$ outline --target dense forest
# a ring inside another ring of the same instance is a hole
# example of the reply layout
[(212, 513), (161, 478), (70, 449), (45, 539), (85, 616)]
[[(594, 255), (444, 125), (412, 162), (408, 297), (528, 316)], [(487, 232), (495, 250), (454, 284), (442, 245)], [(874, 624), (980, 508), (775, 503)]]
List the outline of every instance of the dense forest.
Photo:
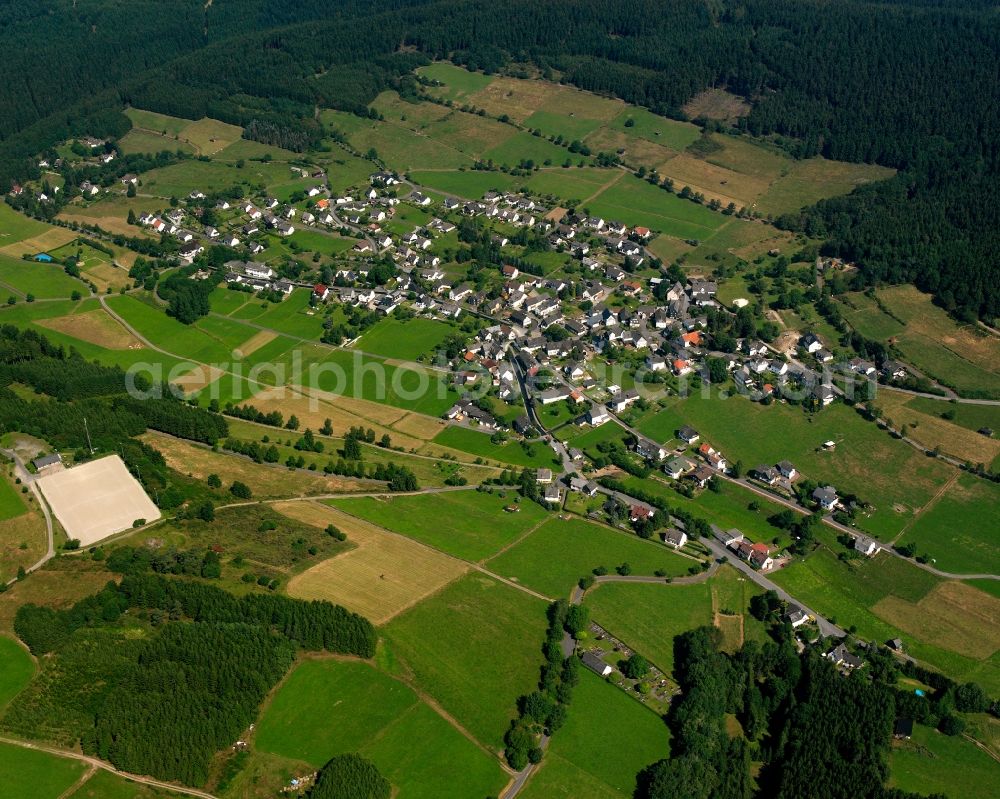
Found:
[(0, 9), (0, 65), (9, 79), (0, 90), (0, 103), (9, 111), (0, 122), (0, 185), (34, 174), (33, 156), (73, 134), (120, 136), (131, 124), (119, 111), (127, 104), (197, 119), (205, 114), (245, 126), (256, 139), (311, 147), (320, 136), (314, 108), (328, 106), (363, 113), (376, 93), (391, 86), (411, 94), (414, 66), (447, 56), (470, 67), (494, 72), (513, 62), (534, 63), (545, 75), (682, 118), (682, 104), (704, 88), (722, 86), (751, 100), (752, 112), (738, 123), (740, 132), (770, 137), (793, 154), (880, 163), (903, 171), (895, 178), (782, 219), (781, 224), (829, 238), (828, 251), (858, 260), (868, 281), (915, 281), (959, 316), (1000, 316), (1000, 287), (994, 255), (1000, 248), (998, 137), (1000, 130), (1000, 17), (982, 0), (931, 3), (901, 0), (894, 3), (763, 0), (511, 0), (417, 0), (266, 3), (261, 0), (181, 0), (166, 13), (152, 0), (120, 5), (101, 0), (42, 0)]
[[(639, 774), (636, 799), (749, 799), (754, 796), (781, 799), (809, 799), (819, 796), (840, 799), (916, 799), (916, 795), (885, 787), (894, 720), (904, 718), (937, 728), (946, 735), (960, 734), (964, 723), (953, 712), (997, 712), (982, 688), (974, 683), (958, 685), (909, 661), (900, 663), (885, 647), (850, 643), (864, 653), (865, 669), (843, 675), (823, 653), (822, 643), (797, 653), (789, 626), (780, 621), (782, 602), (772, 591), (751, 602), (751, 612), (769, 622), (773, 640), (766, 643), (749, 642), (732, 655), (720, 651), (721, 634), (713, 627), (701, 627), (674, 638), (675, 674), (682, 690), (666, 717), (672, 733), (671, 757), (653, 764)], [(898, 684), (900, 673), (927, 681), (931, 689), (921, 696)], [(751, 763), (761, 764), (755, 779), (751, 777)], [(733, 732), (733, 719), (738, 723), (740, 735)]]
[[(63, 611), (28, 604), (17, 610), (14, 629), (35, 655), (50, 654), (39, 676), (6, 714), (0, 725), (24, 735), (60, 736), (124, 770), (197, 785), (207, 782), (209, 763), (216, 752), (231, 745), (256, 718), (260, 703), (291, 665), (297, 648), (372, 657), (377, 635), (369, 620), (327, 602), (303, 602), (280, 596), (251, 594), (240, 598), (207, 584), (136, 573)], [(361, 782), (381, 786), (378, 780), (355, 768)]]

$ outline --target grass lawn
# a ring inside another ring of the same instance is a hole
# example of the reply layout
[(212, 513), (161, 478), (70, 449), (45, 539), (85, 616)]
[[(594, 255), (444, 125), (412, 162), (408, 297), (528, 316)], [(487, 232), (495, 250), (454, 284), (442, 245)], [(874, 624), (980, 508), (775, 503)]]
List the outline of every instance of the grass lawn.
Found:
[(417, 170), (410, 173), (411, 178), (416, 184), (445, 193), (468, 199), (478, 199), (490, 190), (507, 191), (517, 184), (519, 180), (504, 173), (472, 170), (458, 171), (421, 171)]
[(328, 504), (378, 525), (415, 539), (460, 558), (476, 561), (488, 558), (545, 518), (546, 512), (534, 502), (520, 502), (520, 512), (508, 513), (502, 509), (515, 500), (514, 491), (507, 496), (473, 491), (459, 491), (436, 494), (391, 497), (384, 499), (365, 497), (329, 500)]
[(613, 420), (597, 427), (591, 427), (586, 425), (579, 427), (564, 426), (559, 432), (568, 446), (580, 449), (591, 457), (595, 457), (599, 454), (597, 448), (598, 444), (611, 441), (621, 441), (626, 434), (625, 430)]
[(580, 669), (580, 681), (575, 689), (566, 724), (553, 736), (550, 751), (624, 795), (632, 797), (638, 772), (654, 762), (669, 755), (669, 731), (664, 721), (655, 713), (627, 695), (623, 690), (606, 682), (588, 669)]
[(727, 220), (724, 216), (630, 175), (626, 176), (585, 204), (590, 214), (622, 222), (629, 226), (644, 225), (653, 230), (684, 239), (704, 239)]
[[(436, 797), (465, 797), (464, 790), (473, 790), (477, 796), (495, 792), (506, 782), (499, 765), (417, 697), (412, 689), (363, 662), (331, 660), (303, 661), (280, 687), (260, 723), (255, 743), (257, 749), (303, 761), (318, 768), (333, 755), (356, 751), (372, 760), (399, 791), (399, 798), (422, 799)], [(463, 774), (461, 784), (453, 778), (456, 772)]]
[(1, 203), (0, 208), (0, 247), (38, 236), (45, 233), (51, 229), (49, 225), (22, 214), (16, 211), (5, 203)]
[(84, 295), (89, 294), (89, 289), (83, 282), (66, 274), (61, 266), (17, 259), (0, 254), (0, 292), (5, 288), (21, 295), (33, 294), (37, 299), (69, 298), (75, 290)]
[[(611, 128), (625, 133), (630, 136), (642, 138), (681, 152), (700, 137), (701, 129), (693, 124), (667, 119), (639, 107), (629, 107), (611, 122)], [(629, 119), (634, 124), (628, 125)]]
[(395, 359), (413, 361), (422, 355), (433, 356), (444, 341), (456, 329), (450, 325), (433, 320), (425, 319), (414, 319), (402, 321), (389, 317), (378, 323), (363, 334), (354, 346), (359, 350)]
[[(150, 342), (178, 356), (201, 362), (226, 362), (230, 360), (232, 347), (194, 326), (188, 326), (166, 315), (162, 310), (147, 304), (132, 296), (117, 296), (108, 299), (108, 303), (113, 310)], [(248, 329), (248, 337), (253, 331)]]
[(118, 141), (123, 154), (145, 153), (154, 154), (164, 151), (174, 152), (181, 151), (192, 154), (195, 152), (194, 147), (187, 142), (161, 133), (134, 128)]
[(450, 424), (434, 437), (433, 443), (472, 454), (491, 461), (533, 468), (551, 468), (558, 463), (558, 458), (546, 444), (540, 441), (527, 442), (527, 451), (519, 441), (511, 441), (498, 445), (492, 443), (490, 434), (473, 429)]
[(154, 788), (117, 775), (99, 768), (87, 781), (71, 794), (67, 799), (175, 799), (179, 795), (174, 791)]
[(4, 708), (10, 700), (26, 686), (32, 678), (35, 669), (33, 661), (27, 651), (11, 638), (0, 636), (0, 709)]
[(568, 596), (580, 577), (591, 573), (592, 569), (602, 566), (611, 571), (623, 562), (628, 562), (635, 575), (652, 575), (659, 569), (672, 576), (682, 575), (695, 563), (672, 552), (661, 543), (643, 540), (632, 534), (618, 532), (584, 520), (552, 518), (513, 547), (487, 563), (493, 573), (515, 580), (553, 598)]
[(16, 746), (0, 743), (0, 796), (10, 799), (17, 797), (32, 797), (32, 799), (57, 799), (80, 778), (87, 766), (82, 762)]
[(523, 161), (531, 160), (537, 165), (549, 164), (560, 165), (568, 158), (575, 163), (584, 160), (589, 162), (590, 158), (584, 158), (578, 154), (570, 153), (567, 149), (554, 144), (544, 138), (535, 136), (525, 131), (520, 131), (502, 143), (482, 153), (482, 159), (487, 160), (491, 159), (496, 163), (501, 165), (516, 166)]
[(405, 672), (411, 673), (415, 682), (436, 700), (483, 744), (498, 752), (502, 747), (502, 738), (516, 712), (516, 699), (535, 688), (542, 659), (541, 649), (546, 623), (544, 602), (479, 573), (461, 579), (392, 621), (383, 629), (390, 659), (394, 659)]
[(1000, 573), (1000, 554), (997, 549), (997, 526), (1000, 509), (1000, 485), (963, 473), (946, 491), (929, 510), (919, 516), (902, 538), (903, 543), (916, 543), (919, 552), (934, 559), (934, 565), (943, 570), (956, 573)]
[(141, 128), (163, 134), (176, 135), (180, 133), (188, 126), (192, 124), (192, 120), (167, 115), (135, 108), (129, 108), (124, 112), (136, 128)]
[[(614, 789), (606, 783), (553, 752), (554, 747), (550, 747), (543, 760), (540, 769), (535, 772), (520, 795), (525, 799), (577, 799), (582, 796), (591, 799), (627, 799), (633, 795), (631, 791), (623, 793)], [(621, 756), (620, 750), (615, 756)]]
[(919, 792), (923, 795), (935, 793), (966, 799), (986, 799), (995, 795), (998, 764), (972, 743), (964, 738), (947, 736), (933, 729), (915, 724), (912, 740), (895, 742), (889, 759), (890, 773), (889, 785), (905, 791)]
[(417, 73), (430, 80), (438, 81), (444, 85), (440, 87), (434, 87), (429, 90), (433, 95), (453, 100), (460, 100), (475, 92), (485, 88), (492, 82), (493, 77), (477, 72), (473, 72), (446, 62), (438, 62), (418, 69)]
[(5, 479), (0, 479), (0, 520), (12, 519), (24, 513), (27, 509), (18, 491)]
[(523, 124), (530, 129), (537, 129), (547, 136), (562, 136), (567, 140), (582, 140), (591, 133), (602, 125), (601, 120), (582, 118), (542, 110), (538, 110), (526, 119)]
[(673, 640), (675, 636), (693, 628), (712, 623), (712, 600), (709, 582), (690, 585), (671, 585), (614, 583), (600, 584), (586, 594), (585, 603), (590, 609), (593, 620), (602, 626), (634, 650), (642, 654), (668, 674), (672, 672), (674, 659)]

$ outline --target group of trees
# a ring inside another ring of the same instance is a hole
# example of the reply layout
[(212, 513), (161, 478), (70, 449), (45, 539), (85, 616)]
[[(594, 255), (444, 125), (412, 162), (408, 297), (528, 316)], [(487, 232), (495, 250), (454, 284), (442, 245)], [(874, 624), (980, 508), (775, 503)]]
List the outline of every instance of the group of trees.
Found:
[(570, 604), (564, 600), (558, 600), (548, 607), (548, 625), (543, 651), (545, 662), (542, 668), (537, 690), (518, 699), (519, 716), (513, 720), (505, 736), (505, 757), (512, 768), (519, 770), (531, 763), (540, 763), (543, 753), (538, 744), (540, 734), (551, 735), (563, 726), (574, 689), (579, 680), (579, 661), (575, 655), (564, 656), (562, 646), (564, 632), (576, 636), (587, 627), (589, 616), (584, 608)]
[[(206, 783), (210, 761), (218, 750), (228, 747), (255, 719), (261, 702), (290, 666), (297, 648), (328, 651), (368, 658), (374, 655), (377, 632), (367, 619), (324, 601), (304, 602), (273, 594), (238, 597), (206, 583), (164, 577), (151, 572), (204, 575), (219, 564), (213, 552), (163, 552), (125, 548), (110, 553), (108, 565), (126, 575), (118, 586), (114, 584), (62, 611), (28, 604), (17, 609), (13, 629), (36, 656), (49, 655), (38, 683), (28, 687), (23, 701), (10, 708), (2, 724), (20, 729), (37, 723), (39, 712), (79, 742), (84, 751), (107, 760), (122, 770), (195, 785)], [(138, 625), (146, 629), (144, 636), (124, 635), (123, 630)]]

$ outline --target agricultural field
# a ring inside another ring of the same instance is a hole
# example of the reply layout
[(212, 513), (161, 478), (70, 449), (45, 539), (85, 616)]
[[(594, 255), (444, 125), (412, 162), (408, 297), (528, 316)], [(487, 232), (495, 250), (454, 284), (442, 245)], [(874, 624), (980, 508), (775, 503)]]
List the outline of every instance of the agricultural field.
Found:
[(195, 153), (195, 149), (188, 141), (137, 127), (131, 130), (117, 142), (123, 154), (146, 153), (155, 154), (162, 151)]
[[(767, 406), (739, 397), (724, 399), (694, 394), (639, 419), (636, 425), (642, 432), (661, 441), (663, 435), (687, 423), (699, 431), (702, 437), (734, 463), (739, 459), (747, 470), (761, 463), (773, 464), (788, 458), (806, 478), (830, 484), (844, 492), (852, 492), (875, 507), (869, 515), (859, 513), (855, 524), (877, 535), (892, 538), (955, 472), (954, 468), (893, 439), (845, 405), (836, 403), (814, 414), (806, 414), (801, 408), (778, 403)], [(822, 444), (830, 439), (837, 444), (833, 451), (824, 450)], [(773, 436), (774, 429), (782, 430), (782, 436)]]
[(881, 307), (864, 295), (850, 294), (842, 302), (854, 310), (845, 310), (845, 316), (863, 335), (882, 340), (890, 338), (903, 359), (932, 378), (969, 397), (1000, 398), (1000, 338), (972, 325), (960, 325), (942, 309), (932, 303), (930, 295), (923, 294), (913, 286), (897, 286), (878, 290), (876, 296)]
[(919, 553), (930, 558), (937, 568), (954, 573), (1000, 573), (1000, 559), (996, 545), (997, 521), (996, 511), (1000, 506), (1000, 485), (969, 474), (962, 474), (954, 481), (946, 485), (933, 505), (922, 512), (905, 531), (899, 542), (916, 544)]
[(293, 597), (312, 600), (321, 599), (340, 604), (367, 617), (375, 624), (382, 624), (464, 574), (468, 568), (464, 564), (425, 546), (329, 507), (311, 503), (291, 502), (275, 504), (275, 510), (295, 520), (322, 529), (331, 524), (347, 535), (352, 548), (314, 566), (296, 576), (289, 582), (288, 593)]
[(84, 283), (66, 274), (61, 266), (31, 261), (20, 260), (4, 255), (0, 255), (0, 292), (5, 290), (11, 293), (19, 300), (24, 300), (29, 294), (38, 299), (69, 298), (75, 291), (84, 295), (89, 294), (89, 289)]
[(433, 711), (410, 687), (362, 661), (310, 660), (301, 663), (279, 688), (261, 720), (254, 742), (256, 749), (319, 767), (335, 754), (358, 752), (372, 760), (397, 789), (399, 798), (428, 799), (435, 797), (465, 797), (470, 789), (478, 796), (498, 791), (507, 780), (497, 761), (458, 731), (450, 720)]
[(38, 561), (46, 552), (46, 530), (43, 516), (33, 495), (20, 493), (20, 486), (15, 485), (8, 465), (0, 479), (0, 584), (16, 577), (19, 567), (29, 567)]
[(934, 729), (915, 724), (911, 740), (894, 742), (889, 760), (890, 776), (889, 785), (904, 791), (918, 791), (924, 794), (936, 793), (972, 799), (987, 799), (993, 795), (996, 782), (996, 762), (986, 753), (962, 736), (947, 736)]
[(943, 453), (974, 465), (983, 464), (986, 468), (996, 464), (1000, 458), (1000, 439), (986, 436), (978, 432), (981, 428), (1000, 429), (1000, 407), (948, 402), (910, 395), (882, 387), (877, 398), (877, 406), (881, 409), (883, 418), (890, 420), (896, 429), (907, 426), (906, 436), (932, 450), (938, 448)]
[(701, 239), (706, 237), (723, 223), (725, 217), (630, 175), (627, 175), (586, 202), (585, 207), (590, 214), (622, 222), (628, 226), (643, 225), (653, 230), (683, 239)]
[(177, 136), (193, 121), (185, 119), (136, 108), (128, 108), (124, 113), (132, 122), (135, 129), (145, 130), (169, 136)]
[(487, 567), (496, 574), (508, 578), (553, 598), (568, 597), (580, 577), (590, 574), (596, 567), (604, 567), (610, 574), (622, 563), (628, 563), (633, 574), (651, 576), (659, 570), (666, 576), (680, 576), (698, 562), (676, 554), (659, 542), (643, 540), (628, 532), (615, 531), (605, 526), (578, 519), (553, 518), (547, 521), (507, 550), (487, 562)]
[(40, 799), (59, 799), (85, 774), (87, 767), (84, 763), (73, 759), (55, 756), (42, 751), (25, 748), (0, 742), (0, 789), (7, 798), (31, 796)]
[(81, 273), (81, 278), (94, 284), (98, 293), (105, 293), (108, 289), (117, 290), (123, 287), (131, 287), (133, 282), (128, 275), (128, 269), (118, 267), (114, 265), (114, 257), (87, 244), (85, 240), (78, 240), (51, 251), (47, 254), (63, 262), (67, 257), (75, 257), (77, 266)]
[(416, 319), (401, 321), (391, 318), (386, 318), (364, 333), (353, 346), (357, 350), (397, 360), (414, 361), (423, 355), (434, 362), (438, 349), (447, 337), (455, 332), (455, 328), (447, 324), (427, 319)]
[(843, 548), (831, 540), (804, 559), (794, 563), (773, 574), (772, 579), (794, 596), (842, 626), (856, 625), (860, 637), (881, 642), (900, 636), (908, 653), (959, 680), (975, 680), (992, 692), (1000, 686), (1000, 640), (997, 636), (996, 614), (1000, 611), (1000, 600), (961, 582), (944, 581), (904, 560), (884, 552), (872, 559), (843, 562), (835, 554)]
[(516, 494), (490, 493), (463, 490), (411, 496), (364, 497), (328, 500), (326, 504), (386, 529), (394, 531), (464, 560), (479, 561), (490, 557), (545, 519), (547, 513), (535, 503), (526, 501), (512, 505), (521, 509), (517, 512), (505, 512), (504, 507), (516, 502)]
[(413, 170), (410, 174), (413, 181), (418, 185), (447, 194), (467, 199), (478, 199), (490, 190), (506, 191), (517, 185), (519, 180), (503, 173), (471, 170), (457, 171), (429, 171)]
[[(540, 772), (531, 779), (525, 795), (548, 799), (559, 797), (633, 797), (637, 774), (644, 768), (669, 755), (669, 730), (663, 720), (619, 688), (606, 682), (588, 670), (581, 667), (579, 684), (575, 688), (566, 723), (552, 739)], [(554, 773), (545, 774), (553, 765), (551, 759), (565, 763), (554, 766)], [(559, 785), (552, 783), (552, 777), (561, 772)]]
[[(385, 485), (370, 481), (311, 472), (277, 465), (258, 464), (245, 457), (220, 452), (149, 430), (141, 438), (162, 453), (168, 465), (183, 474), (202, 480), (216, 473), (226, 486), (240, 480), (250, 487), (256, 498), (284, 498), (325, 494), (339, 492), (362, 491)], [(316, 455), (321, 467), (330, 456)]]
[(875, 165), (830, 161), (820, 157), (793, 162), (789, 168), (757, 201), (757, 208), (762, 212), (776, 217), (784, 213), (789, 213), (828, 197), (848, 194), (856, 188), (871, 182), (890, 178), (895, 174), (895, 170)]
[[(480, 457), (488, 461), (532, 468), (552, 468), (559, 465), (559, 459), (543, 441), (525, 442), (526, 447), (519, 441), (508, 441), (502, 444), (493, 444), (488, 433), (456, 425), (449, 425), (435, 436), (432, 443)], [(428, 451), (433, 451), (433, 447), (428, 447)]]
[(383, 628), (386, 650), (382, 657), (395, 666), (393, 673), (407, 674), (482, 744), (497, 753), (502, 749), (502, 738), (516, 712), (516, 699), (536, 687), (542, 658), (540, 649), (546, 626), (546, 605), (543, 601), (479, 573), (464, 577), (390, 622)]

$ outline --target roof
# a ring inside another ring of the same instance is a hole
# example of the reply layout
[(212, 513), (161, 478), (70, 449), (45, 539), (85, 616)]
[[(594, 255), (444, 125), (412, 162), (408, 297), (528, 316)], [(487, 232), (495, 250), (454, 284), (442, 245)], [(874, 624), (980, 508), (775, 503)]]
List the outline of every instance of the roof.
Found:
[(61, 462), (61, 455), (55, 453), (53, 454), (47, 455), (36, 458), (32, 461), (33, 465), (38, 469), (53, 465)]
[(611, 667), (592, 652), (585, 652), (582, 656), (582, 661), (585, 666), (600, 675), (603, 676)]
[(909, 718), (899, 718), (895, 720), (894, 729), (894, 735), (896, 736), (910, 738), (913, 732), (913, 719)]

